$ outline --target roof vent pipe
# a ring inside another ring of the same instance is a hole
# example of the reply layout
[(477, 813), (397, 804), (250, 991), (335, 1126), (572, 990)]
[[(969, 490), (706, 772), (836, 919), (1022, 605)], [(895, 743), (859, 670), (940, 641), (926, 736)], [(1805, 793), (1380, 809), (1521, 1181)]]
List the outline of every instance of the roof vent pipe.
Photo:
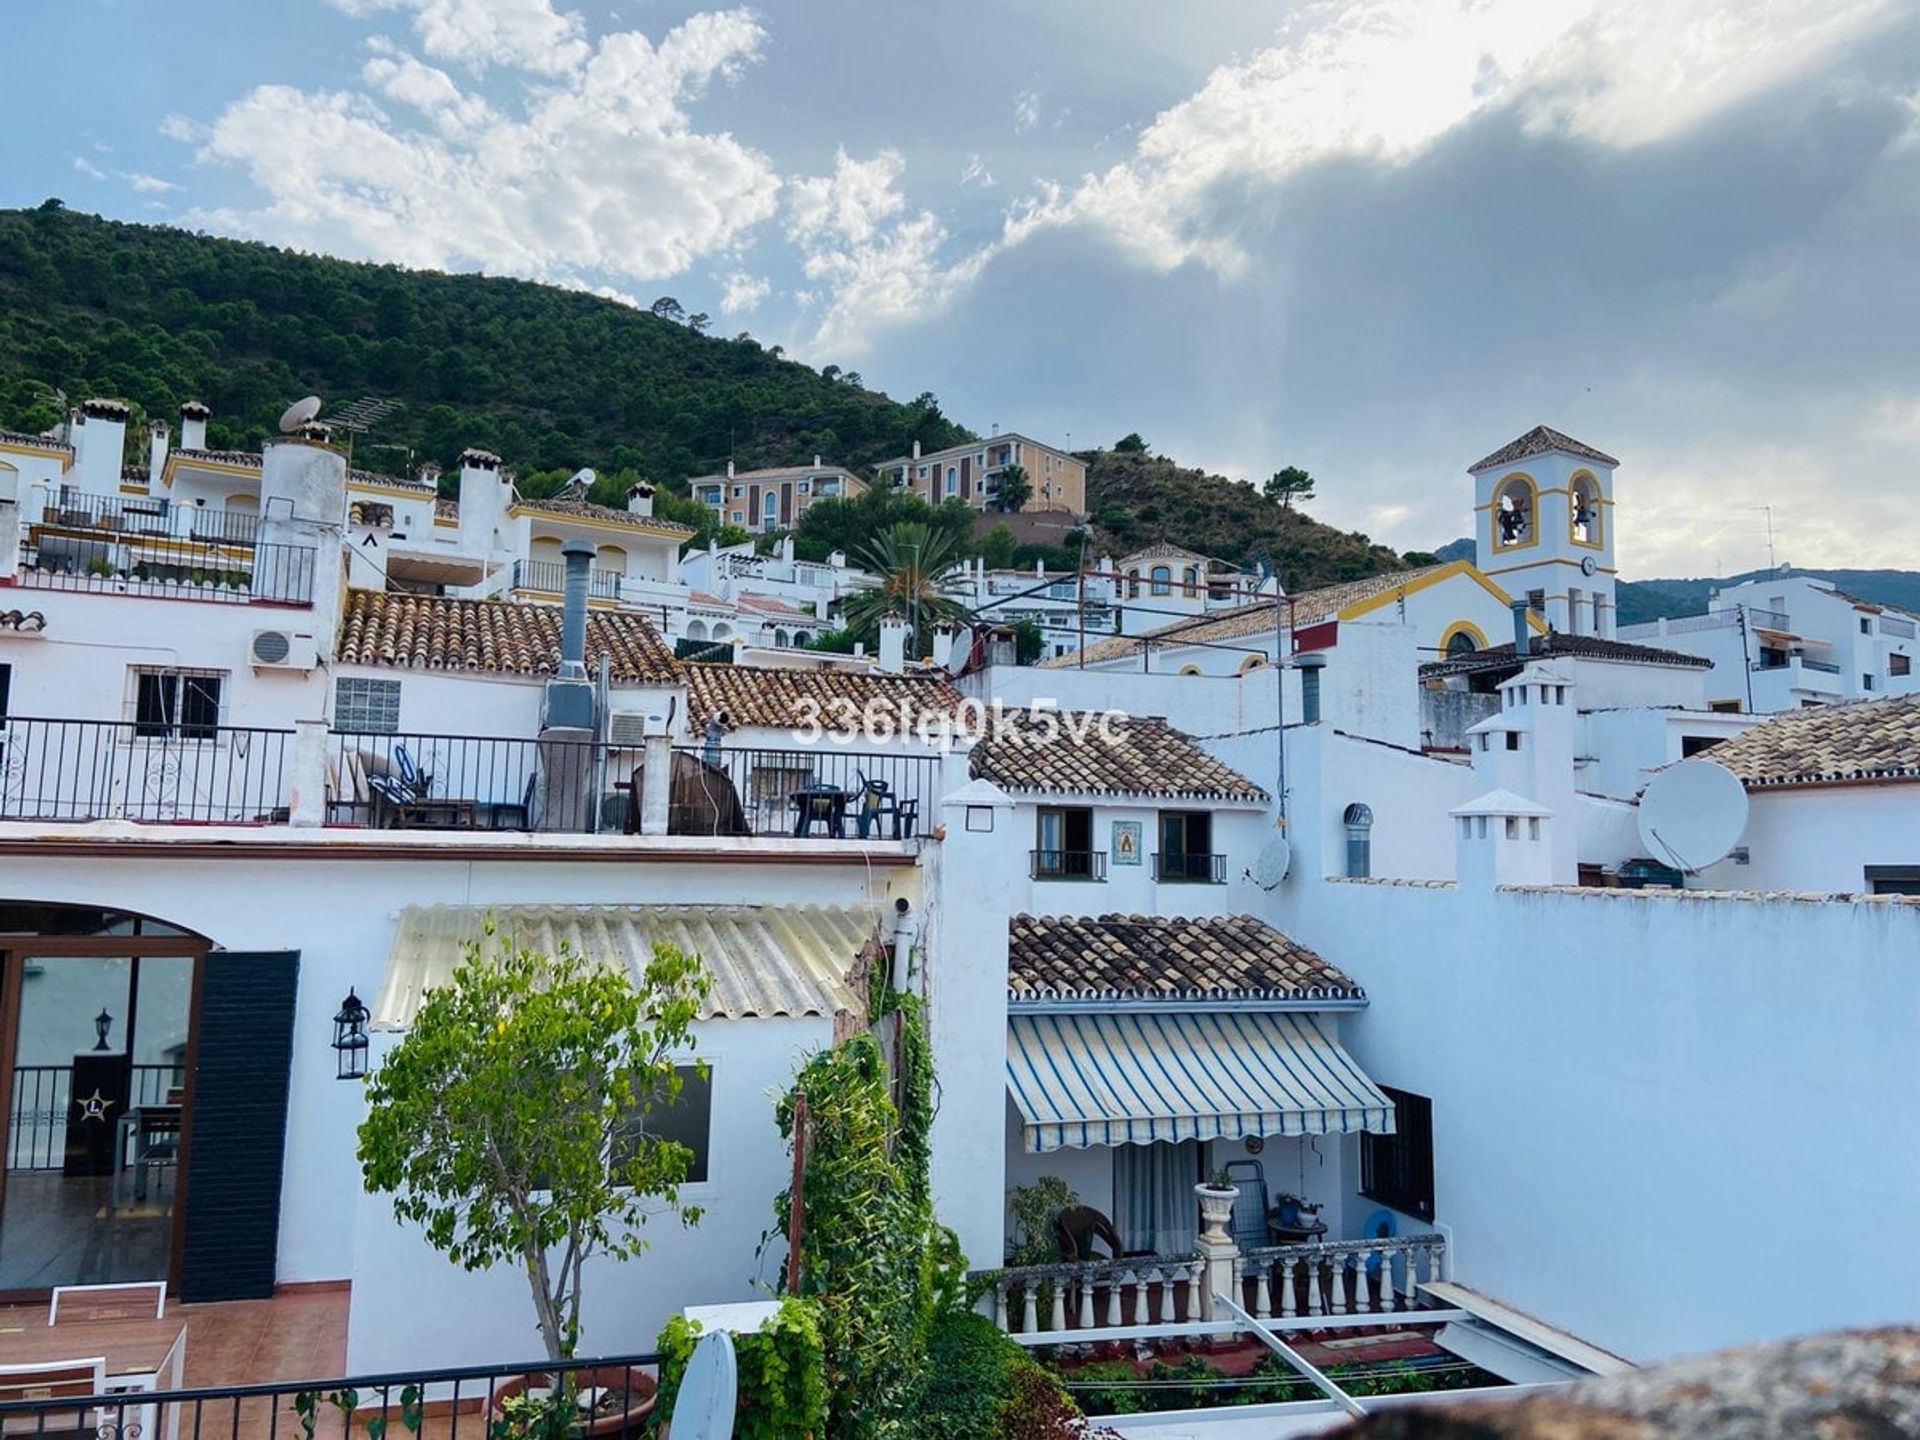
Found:
[(563, 679), (582, 680), (586, 675), (584, 663), (590, 568), (596, 549), (586, 541), (568, 541), (561, 549), (565, 570), (559, 677)]
[(1511, 607), (1513, 626), (1514, 650), (1516, 659), (1522, 659), (1532, 651), (1532, 633), (1529, 621), (1530, 605), (1525, 598), (1512, 600)]
[(1312, 652), (1299, 655), (1294, 662), (1294, 667), (1300, 672), (1302, 701), (1302, 723), (1310, 725), (1319, 723), (1321, 718), (1321, 672), (1326, 666), (1326, 657), (1323, 653)]

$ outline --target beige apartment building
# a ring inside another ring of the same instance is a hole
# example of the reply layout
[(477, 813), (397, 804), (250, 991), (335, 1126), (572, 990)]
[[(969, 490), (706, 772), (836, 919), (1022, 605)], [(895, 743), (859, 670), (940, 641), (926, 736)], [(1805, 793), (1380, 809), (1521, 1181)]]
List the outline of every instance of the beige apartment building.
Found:
[(1086, 513), (1086, 464), (1069, 453), (1017, 433), (996, 430), (990, 438), (923, 454), (917, 441), (912, 454), (879, 462), (875, 467), (882, 484), (908, 489), (935, 505), (955, 496), (982, 510), (999, 507), (1000, 476), (1015, 466), (1023, 470), (1032, 489), (1022, 511), (1064, 511), (1078, 516)]
[(854, 498), (868, 489), (867, 483), (849, 469), (824, 464), (818, 455), (811, 466), (766, 468), (736, 473), (731, 460), (725, 473), (696, 477), (689, 482), (691, 495), (717, 512), (723, 522), (738, 525), (754, 535), (793, 529), (814, 501), (823, 498)]

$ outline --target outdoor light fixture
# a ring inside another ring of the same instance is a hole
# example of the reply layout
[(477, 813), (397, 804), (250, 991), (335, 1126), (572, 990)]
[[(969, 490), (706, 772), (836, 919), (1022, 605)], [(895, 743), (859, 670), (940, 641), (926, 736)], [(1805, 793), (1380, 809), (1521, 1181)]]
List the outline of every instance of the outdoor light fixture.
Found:
[(369, 1042), (365, 1028), (371, 1015), (352, 987), (333, 1020), (334, 1034), (332, 1045), (337, 1054), (337, 1079), (355, 1079), (364, 1077), (367, 1070), (367, 1053)]
[(94, 1027), (96, 1031), (97, 1040), (94, 1048), (95, 1052), (105, 1052), (109, 1050), (108, 1036), (112, 1022), (112, 1017), (103, 1006), (102, 1010), (94, 1020)]

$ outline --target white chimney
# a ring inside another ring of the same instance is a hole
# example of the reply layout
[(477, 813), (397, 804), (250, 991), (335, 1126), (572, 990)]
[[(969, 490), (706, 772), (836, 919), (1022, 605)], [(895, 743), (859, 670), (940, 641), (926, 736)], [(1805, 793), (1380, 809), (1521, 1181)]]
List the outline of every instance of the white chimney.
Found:
[(912, 458), (916, 461), (921, 458), (922, 449), (920, 441), (917, 439), (912, 442)]
[(155, 420), (149, 423), (149, 480), (151, 484), (158, 484), (167, 458), (169, 443), (169, 428), (165, 421)]
[(994, 422), (991, 427), (991, 437), (996, 438), (1000, 432), (1000, 428), (997, 422)]
[(1456, 876), (1460, 888), (1488, 889), (1513, 885), (1546, 885), (1554, 883), (1552, 849), (1554, 811), (1513, 792), (1497, 788), (1449, 811), (1455, 826)]
[(831, 568), (838, 569), (846, 569), (847, 557), (843, 550), (836, 549), (828, 556), (828, 563)]
[(437, 488), (439, 479), (442, 472), (440, 466), (430, 461), (420, 465), (417, 472), (417, 479), (419, 483)]
[(931, 658), (934, 665), (943, 670), (949, 668), (956, 635), (956, 628), (951, 622), (941, 622), (934, 627), (931, 645)]
[(464, 536), (479, 543), (490, 544), (495, 533), (504, 522), (511, 497), (511, 482), (499, 456), (477, 448), (469, 448), (461, 453), (458, 489), (460, 526)]
[(642, 482), (631, 487), (627, 493), (627, 506), (629, 513), (639, 516), (651, 517), (653, 513), (655, 488), (649, 484)]
[(780, 547), (780, 557), (783, 562), (790, 564), (795, 560), (795, 544), (793, 534), (789, 532), (781, 538)]
[(735, 461), (731, 458), (728, 459), (726, 469), (726, 474), (729, 479), (735, 478)]
[(189, 400), (180, 407), (181, 422), (180, 448), (184, 450), (204, 450), (206, 446), (206, 426), (211, 413), (209, 407), (200, 402)]
[(879, 630), (879, 655), (877, 667), (880, 672), (891, 674), (904, 673), (907, 638), (911, 628), (904, 618), (892, 614), (881, 618)]
[(116, 496), (124, 465), (125, 428), (129, 411), (125, 402), (106, 398), (92, 398), (82, 405), (75, 464), (81, 492), (98, 496)]
[(987, 647), (987, 665), (1013, 667), (1017, 660), (1017, 638), (1014, 630), (1007, 626), (996, 626), (989, 633)]

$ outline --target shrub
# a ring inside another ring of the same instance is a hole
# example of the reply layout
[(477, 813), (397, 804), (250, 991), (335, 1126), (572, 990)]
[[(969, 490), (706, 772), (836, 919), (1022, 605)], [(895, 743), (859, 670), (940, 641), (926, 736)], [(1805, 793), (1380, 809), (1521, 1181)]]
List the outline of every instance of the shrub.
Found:
[[(739, 1380), (739, 1406), (734, 1433), (736, 1440), (813, 1440), (822, 1434), (827, 1414), (826, 1362), (817, 1307), (802, 1299), (788, 1296), (772, 1321), (759, 1332), (734, 1338)], [(663, 1421), (670, 1417), (676, 1392), (699, 1338), (698, 1327), (677, 1315), (663, 1328), (657, 1347), (662, 1355), (660, 1390), (655, 1412)]]
[(1000, 1332), (986, 1317), (971, 1313), (948, 1313), (935, 1322), (929, 1340), (926, 1371), (917, 1420), (910, 1433), (918, 1440), (1000, 1440), (1004, 1437), (1039, 1440), (1079, 1436), (1085, 1433), (1080, 1411), (1055, 1378), (1030, 1358), (1019, 1344)]
[(1078, 1367), (1065, 1376), (1071, 1394), (1083, 1410), (1095, 1414), (1127, 1414), (1138, 1413), (1147, 1408), (1147, 1391), (1139, 1384), (1141, 1377), (1133, 1364), (1124, 1360), (1109, 1360)]

